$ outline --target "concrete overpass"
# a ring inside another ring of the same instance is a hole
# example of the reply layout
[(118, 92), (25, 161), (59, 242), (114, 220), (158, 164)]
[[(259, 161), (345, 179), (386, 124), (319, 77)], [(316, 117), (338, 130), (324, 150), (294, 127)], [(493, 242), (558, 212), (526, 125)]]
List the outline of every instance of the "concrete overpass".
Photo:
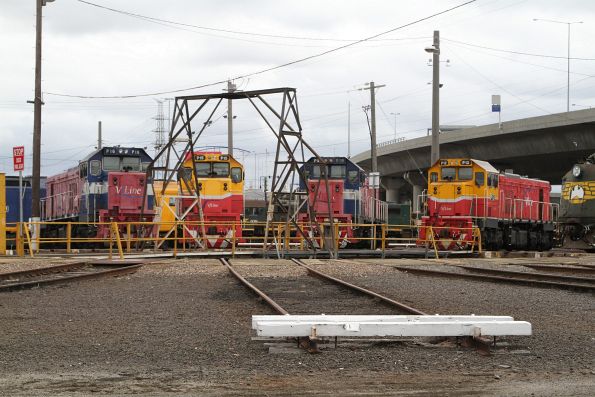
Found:
[[(474, 158), (488, 161), (500, 170), (512, 169), (515, 173), (548, 180), (553, 184), (560, 184), (562, 176), (569, 170), (576, 161), (595, 152), (595, 108), (510, 121), (447, 132), (440, 134), (440, 158)], [(387, 191), (387, 200), (403, 202), (411, 199), (413, 192), (418, 193), (425, 183), (418, 170), (425, 172), (430, 165), (431, 135), (404, 141), (391, 141), (378, 144), (378, 170), (382, 177), (382, 183)], [(370, 150), (352, 157), (352, 160), (367, 170), (371, 168)]]

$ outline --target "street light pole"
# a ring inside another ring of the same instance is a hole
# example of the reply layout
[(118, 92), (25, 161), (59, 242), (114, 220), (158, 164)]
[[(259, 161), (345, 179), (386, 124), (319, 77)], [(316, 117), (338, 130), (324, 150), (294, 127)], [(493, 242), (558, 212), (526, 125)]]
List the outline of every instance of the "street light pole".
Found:
[(397, 135), (397, 116), (401, 114), (399, 113), (392, 112), (389, 114), (394, 115), (394, 123), (393, 128), (394, 126), (394, 138), (396, 141)]
[(554, 23), (561, 24), (567, 24), (567, 112), (569, 112), (570, 106), (570, 54), (571, 32), (571, 24), (582, 24), (584, 21), (560, 21), (556, 20), (542, 19), (534, 18), (533, 21), (538, 21)]
[(440, 52), (440, 46), (439, 31), (434, 31), (433, 38), (433, 46), (425, 48), (425, 51), (434, 55), (432, 60), (433, 64), (432, 97), (432, 132), (431, 155), (431, 166), (440, 158), (439, 137), (439, 92), (440, 84), (439, 80)]

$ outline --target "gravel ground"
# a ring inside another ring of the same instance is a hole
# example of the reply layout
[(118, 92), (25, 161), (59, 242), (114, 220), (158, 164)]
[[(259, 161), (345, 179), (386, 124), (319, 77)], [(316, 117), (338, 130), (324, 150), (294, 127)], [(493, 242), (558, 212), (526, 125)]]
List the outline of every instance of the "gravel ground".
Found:
[[(595, 307), (592, 295), (555, 290), (409, 275), (386, 266), (359, 263), (311, 261), (316, 268), (390, 296), (422, 310), (433, 313), (510, 315), (533, 323), (533, 337), (506, 338), (490, 357), (469, 349), (456, 349), (451, 344), (431, 345), (406, 342), (368, 344), (340, 343), (338, 347), (314, 356), (295, 349), (283, 354), (270, 354), (263, 341), (251, 341), (250, 316), (254, 314), (272, 314), (271, 310), (238, 283), (217, 260), (179, 259), (146, 265), (134, 275), (0, 294), (0, 395), (131, 395), (364, 395), (595, 395), (594, 331), (593, 320)], [(305, 271), (287, 261), (238, 259), (232, 262), (238, 271), (281, 296), (283, 291), (292, 291), (292, 301), (300, 296), (310, 296), (313, 308), (317, 301), (334, 302), (328, 291), (337, 288), (328, 284), (323, 292), (303, 283)], [(343, 299), (363, 305), (368, 303), (367, 299), (340, 292)]]

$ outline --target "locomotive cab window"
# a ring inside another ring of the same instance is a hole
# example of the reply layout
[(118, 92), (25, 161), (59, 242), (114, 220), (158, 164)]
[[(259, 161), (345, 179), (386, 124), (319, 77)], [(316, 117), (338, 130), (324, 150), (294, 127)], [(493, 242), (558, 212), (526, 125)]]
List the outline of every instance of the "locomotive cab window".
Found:
[(472, 168), (468, 167), (460, 167), (462, 168), (458, 168), (458, 179), (462, 181), (465, 181), (472, 180), (473, 176), (473, 172)]
[(120, 169), (120, 157), (106, 156), (103, 159), (103, 169), (106, 171), (119, 171)]
[(358, 171), (356, 170), (352, 170), (348, 172), (348, 182), (353, 184), (358, 182)]
[(344, 179), (346, 175), (346, 169), (345, 165), (331, 165), (330, 168), (330, 177), (334, 179)]
[(430, 177), (430, 182), (434, 183), (437, 182), (438, 182), (438, 173), (436, 172), (431, 172)]
[(79, 166), (79, 177), (82, 178), (86, 177), (87, 175), (87, 163), (85, 162), (81, 162)]
[(139, 171), (140, 169), (140, 158), (136, 157), (123, 157), (122, 160), (121, 165), (122, 163), (121, 168), (123, 171)]
[(239, 167), (232, 167), (231, 170), (231, 179), (233, 183), (238, 183), (242, 181), (242, 169)]
[(485, 174), (482, 172), (476, 172), (475, 175), (475, 185), (479, 187), (483, 186), (485, 181)]
[(93, 176), (99, 176), (101, 173), (101, 162), (98, 160), (92, 160), (90, 163), (90, 174)]
[[(182, 167), (184, 168), (180, 168), (178, 172), (178, 179), (184, 181), (184, 180), (188, 181), (192, 180), (192, 169), (189, 167)], [(197, 170), (198, 168), (198, 163), (197, 165)]]
[(208, 177), (211, 171), (211, 168), (210, 163), (202, 162), (196, 162), (195, 164), (196, 174), (197, 172), (197, 177)]
[(456, 176), (456, 168), (452, 167), (445, 167), (441, 169), (441, 179), (445, 181), (451, 181), (455, 180)]
[(498, 176), (495, 174), (489, 174), (488, 177), (488, 186), (493, 187), (498, 187)]
[(229, 163), (215, 162), (211, 164), (213, 165), (212, 169), (212, 176), (215, 177), (225, 177), (229, 176), (229, 169), (230, 171)]
[[(326, 166), (316, 165), (314, 166), (313, 167), (312, 178), (314, 179), (318, 179), (322, 177), (320, 176), (324, 177), (326, 169)], [(321, 172), (322, 170), (322, 174), (321, 176)]]

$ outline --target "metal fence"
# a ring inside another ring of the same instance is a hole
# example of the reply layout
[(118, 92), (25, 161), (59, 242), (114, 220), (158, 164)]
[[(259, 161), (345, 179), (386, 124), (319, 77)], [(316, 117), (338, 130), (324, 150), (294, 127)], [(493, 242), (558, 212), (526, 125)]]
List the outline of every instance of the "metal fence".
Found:
[[(125, 254), (144, 251), (159, 252), (167, 251), (176, 256), (179, 252), (200, 251), (215, 251), (235, 256), (236, 252), (247, 251), (255, 252), (259, 250), (264, 254), (276, 254), (279, 258), (293, 251), (331, 251), (339, 255), (343, 249), (358, 248), (376, 251), (383, 256), (389, 251), (416, 247), (431, 251), (438, 259), (440, 247), (436, 236), (440, 235), (440, 227), (359, 223), (345, 223), (321, 224), (320, 229), (310, 230), (308, 224), (291, 225), (283, 222), (269, 224), (269, 233), (264, 237), (265, 222), (226, 223), (173, 221), (165, 223), (137, 222), (95, 222), (91, 223), (71, 222), (29, 222), (8, 224), (7, 253), (19, 256), (33, 256), (50, 250), (72, 254), (90, 246), (97, 250), (124, 258)], [(468, 250), (481, 252), (481, 235), (478, 228), (474, 227), (469, 231), (474, 239)], [(199, 231), (222, 225), (228, 230), (227, 235), (201, 235)], [(102, 232), (86, 237), (75, 233), (82, 225), (87, 229)], [(441, 244), (448, 243), (458, 240), (440, 237)], [(50, 226), (52, 231), (40, 233)]]

